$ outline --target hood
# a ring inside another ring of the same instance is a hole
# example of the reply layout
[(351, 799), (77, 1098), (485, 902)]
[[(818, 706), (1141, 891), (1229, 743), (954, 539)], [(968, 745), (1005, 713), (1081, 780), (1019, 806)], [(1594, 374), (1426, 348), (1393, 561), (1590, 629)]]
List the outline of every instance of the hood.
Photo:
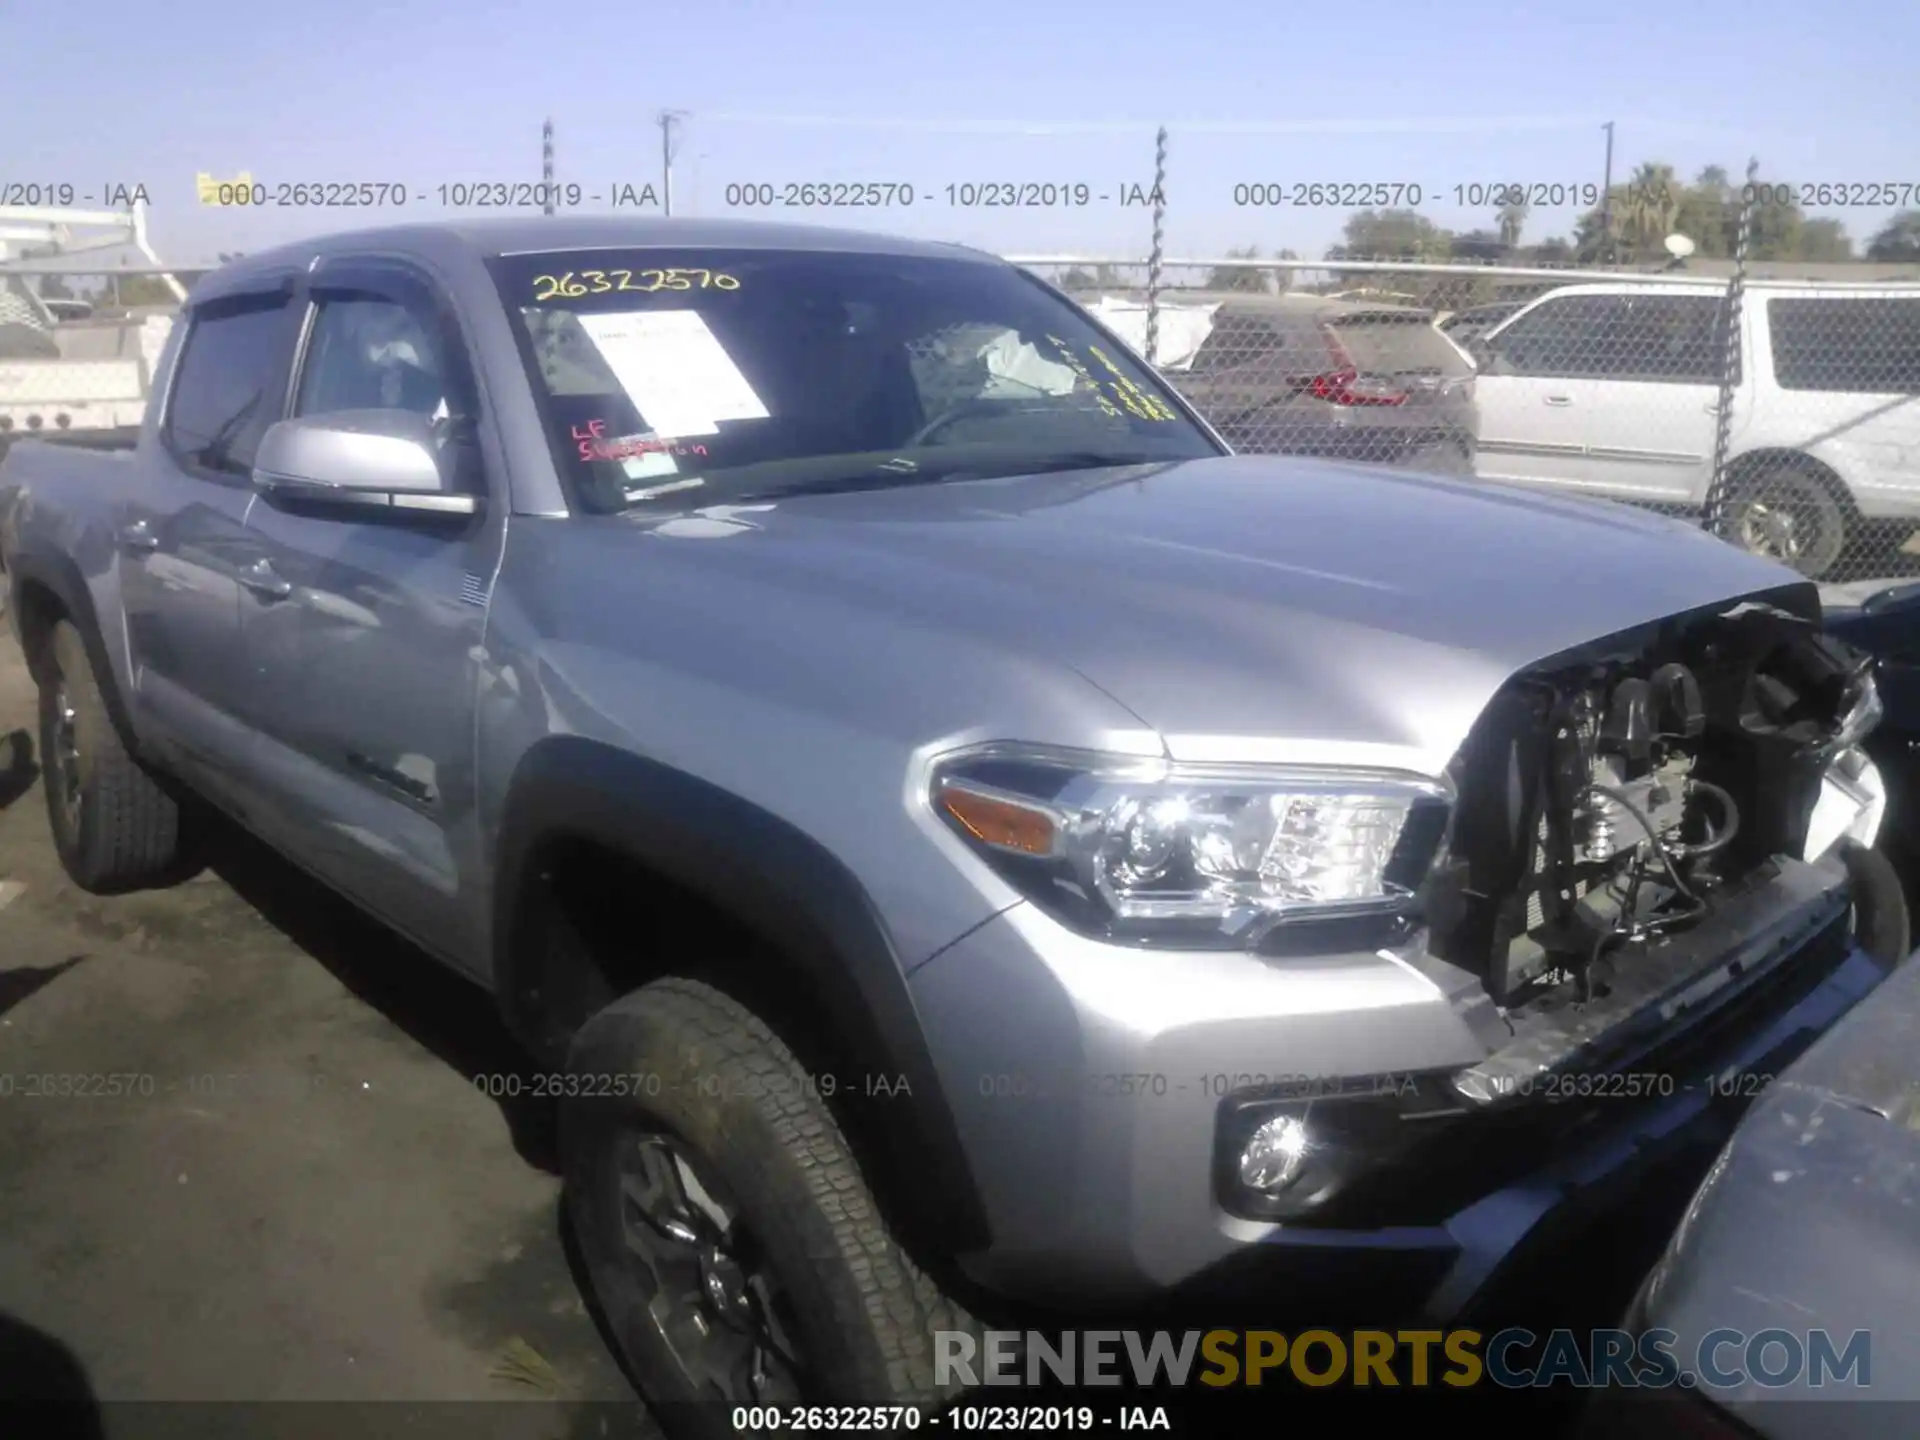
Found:
[(1522, 667), (1646, 622), (1765, 590), (1799, 585), (1809, 606), (1815, 591), (1790, 570), (1740, 552), (1691, 526), (1620, 507), (1353, 465), (1293, 458), (1231, 457), (1182, 463), (789, 498), (635, 522), (719, 583), (789, 593), (797, 605), (836, 604), (885, 613), (929, 632), (925, 684), (938, 684), (940, 632), (1074, 669), (1163, 736), (1174, 758), (1381, 764), (1438, 773), (1497, 688)]

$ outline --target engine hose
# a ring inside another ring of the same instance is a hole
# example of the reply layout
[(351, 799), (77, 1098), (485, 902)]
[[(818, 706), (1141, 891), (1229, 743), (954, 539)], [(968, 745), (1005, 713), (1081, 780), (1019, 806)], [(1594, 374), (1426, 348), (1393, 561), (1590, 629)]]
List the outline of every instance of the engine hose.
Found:
[(1715, 797), (1722, 807), (1725, 820), (1725, 828), (1717, 832), (1710, 831), (1707, 840), (1695, 845), (1679, 845), (1672, 847), (1679, 855), (1689, 858), (1696, 858), (1721, 850), (1739, 834), (1741, 820), (1739, 807), (1731, 794), (1723, 788), (1710, 782), (1690, 778), (1687, 783), (1691, 789), (1705, 792)]
[(1848, 839), (1837, 851), (1848, 872), (1852, 901), (1853, 944), (1880, 965), (1890, 968), (1906, 959), (1912, 946), (1910, 913), (1899, 874), (1886, 854)]
[(1637, 823), (1656, 853), (1678, 893), (1697, 906), (1704, 906), (1704, 902), (1687, 885), (1680, 875), (1673, 855), (1644, 811), (1621, 790), (1603, 785), (1594, 784), (1588, 787), (1589, 793), (1603, 795), (1622, 807)]

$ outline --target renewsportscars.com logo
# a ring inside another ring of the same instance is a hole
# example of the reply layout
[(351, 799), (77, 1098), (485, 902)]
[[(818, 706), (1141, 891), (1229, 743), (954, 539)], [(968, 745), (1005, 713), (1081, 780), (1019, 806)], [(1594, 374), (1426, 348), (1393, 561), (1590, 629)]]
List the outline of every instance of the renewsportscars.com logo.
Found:
[(1683, 1354), (1680, 1338), (1669, 1330), (1532, 1331), (1512, 1328), (1487, 1335), (1474, 1330), (1218, 1331), (987, 1331), (980, 1337), (961, 1331), (935, 1331), (936, 1386), (1168, 1386), (1255, 1387), (1270, 1383), (1313, 1386), (1430, 1387), (1700, 1388), (1704, 1390), (1791, 1386), (1867, 1388), (1871, 1383), (1871, 1332), (1856, 1330), (1842, 1339), (1825, 1330), (1711, 1331)]

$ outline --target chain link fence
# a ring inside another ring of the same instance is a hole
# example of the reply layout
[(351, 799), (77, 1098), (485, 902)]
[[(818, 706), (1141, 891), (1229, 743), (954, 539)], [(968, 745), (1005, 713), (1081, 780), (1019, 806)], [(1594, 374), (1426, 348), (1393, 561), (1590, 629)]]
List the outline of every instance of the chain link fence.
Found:
[(1920, 578), (1920, 275), (1843, 282), (1787, 276), (1734, 262), (1656, 271), (1345, 261), (1165, 261), (1151, 296), (1145, 266), (1066, 256), (1014, 257), (1051, 279), (1143, 351), (1151, 328), (1157, 366), (1239, 452), (1310, 455), (1448, 474), (1634, 504), (1696, 519), (1736, 545), (1783, 561), (1824, 584), (1864, 587)]
[[(1160, 247), (1136, 262), (1070, 255), (1012, 256), (1060, 285), (1151, 358), (1237, 451), (1314, 455), (1590, 496), (1691, 516), (1738, 546), (1782, 560), (1825, 584), (1865, 587), (1920, 578), (1920, 266), (1696, 260), (1662, 270), (1447, 262), (1167, 258)], [(0, 312), (12, 363), (4, 379), (16, 408), (57, 379), (66, 400), (91, 407), (135, 403), (89, 327), (59, 326), (59, 346), (14, 283)], [(116, 335), (163, 328), (121, 319)], [(147, 334), (127, 355), (152, 364)]]

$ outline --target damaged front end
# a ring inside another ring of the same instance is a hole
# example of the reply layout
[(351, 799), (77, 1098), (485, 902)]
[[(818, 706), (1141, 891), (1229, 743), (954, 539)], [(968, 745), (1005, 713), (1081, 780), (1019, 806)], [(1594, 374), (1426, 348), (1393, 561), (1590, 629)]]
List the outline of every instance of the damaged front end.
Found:
[(1616, 966), (1603, 963), (1655, 935), (1680, 931), (1713, 913), (1715, 895), (1775, 858), (1817, 859), (1846, 834), (1870, 845), (1884, 797), (1858, 746), (1880, 717), (1871, 660), (1822, 632), (1815, 622), (1770, 604), (1748, 601), (1722, 612), (1671, 620), (1535, 667), (1506, 686), (1477, 723), (1452, 770), (1459, 801), (1444, 851), (1428, 879), (1425, 909), (1433, 955), (1482, 975), (1493, 1001), (1509, 1009), (1570, 981), (1592, 999)]
[(1325, 1169), (1282, 1197), (1234, 1200), (1239, 1213), (1317, 1225), (1432, 1224), (1580, 1146), (1581, 1138), (1686, 1091), (1748, 1100), (1761, 1072), (1729, 1080), (1728, 1056), (1752, 1071), (1755, 1044), (1803, 1047), (1807, 1037), (1785, 1017), (1848, 962), (1856, 947), (1845, 847), (1872, 844), (1886, 795), (1859, 746), (1880, 715), (1871, 660), (1823, 633), (1816, 613), (1795, 613), (1791, 591), (1662, 621), (1554, 658), (1513, 678), (1485, 709), (1450, 770), (1455, 806), (1409, 919), (1415, 930), (1388, 954), (1432, 979), (1486, 1050), (1482, 1060), (1458, 1070), (1376, 1078), (1339, 1094), (1250, 1098), (1229, 1126), (1230, 1139), (1296, 1111)]
[[(1422, 896), (1429, 957), (1477, 976), (1511, 1043), (1461, 1082), (1470, 1098), (1493, 1100), (1578, 1055), (1589, 1068), (1603, 1062), (1601, 1042), (1671, 987), (1745, 958), (1741, 944), (1774, 920), (1813, 919), (1846, 903), (1834, 871), (1818, 864), (1847, 842), (1871, 845), (1886, 801), (1880, 778), (1858, 746), (1881, 717), (1871, 660), (1823, 632), (1816, 619), (1763, 599), (1670, 619), (1535, 666), (1509, 683), (1485, 710), (1452, 767), (1458, 804)], [(1672, 1003), (1655, 1018), (1677, 1019)]]

